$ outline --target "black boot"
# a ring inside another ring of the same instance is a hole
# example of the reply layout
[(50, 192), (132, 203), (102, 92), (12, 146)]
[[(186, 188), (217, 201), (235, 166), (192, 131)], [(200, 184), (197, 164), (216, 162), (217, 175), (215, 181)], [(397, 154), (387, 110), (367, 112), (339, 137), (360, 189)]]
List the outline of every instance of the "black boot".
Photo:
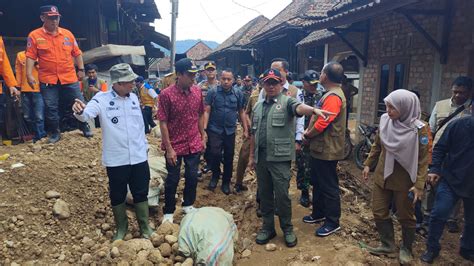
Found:
[(403, 227), (402, 225), (402, 246), (400, 247), (399, 260), (399, 261), (401, 265), (405, 265), (409, 264), (413, 261), (412, 246), (415, 239), (415, 228), (411, 228)]
[(81, 124), (81, 129), (83, 133), (84, 137), (89, 138), (93, 137), (93, 134), (90, 128), (88, 123), (85, 122)]
[(434, 261), (439, 255), (439, 251), (436, 252), (434, 251), (427, 250), (421, 257), (420, 259), (424, 262), (430, 264), (432, 264)]
[(309, 191), (306, 189), (305, 189), (301, 190), (300, 204), (304, 207), (308, 208), (310, 206)]
[(376, 222), (376, 227), (379, 234), (380, 240), (380, 245), (376, 247), (372, 247), (368, 246), (367, 249), (371, 254), (376, 255), (390, 255), (395, 253), (396, 252), (395, 248), (394, 231), (393, 224), (391, 220), (383, 220), (385, 221), (380, 221)]
[(208, 187), (209, 190), (214, 191), (217, 186), (218, 182), (218, 178), (217, 178), (213, 176), (210, 181)]
[(221, 190), (224, 194), (229, 195), (230, 193), (230, 181), (226, 181), (228, 180), (224, 181), (224, 179), (221, 186)]

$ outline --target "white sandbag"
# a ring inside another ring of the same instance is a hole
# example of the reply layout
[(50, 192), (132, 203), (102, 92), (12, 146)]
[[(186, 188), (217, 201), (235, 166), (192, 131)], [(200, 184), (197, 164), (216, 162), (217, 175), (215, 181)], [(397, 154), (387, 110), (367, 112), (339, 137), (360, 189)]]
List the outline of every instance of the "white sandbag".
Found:
[(234, 243), (238, 238), (238, 231), (233, 219), (232, 215), (220, 208), (214, 207), (203, 207), (186, 215), (182, 220), (180, 226), (180, 230), (178, 238), (179, 250), (187, 257), (193, 257), (195, 264), (214, 265), (232, 265), (234, 253)]

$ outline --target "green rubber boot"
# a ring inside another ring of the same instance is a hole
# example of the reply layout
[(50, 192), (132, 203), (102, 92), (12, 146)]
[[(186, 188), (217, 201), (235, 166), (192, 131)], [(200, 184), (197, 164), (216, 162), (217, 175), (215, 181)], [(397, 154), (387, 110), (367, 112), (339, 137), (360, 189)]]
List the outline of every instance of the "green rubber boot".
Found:
[(384, 221), (376, 222), (376, 227), (380, 237), (381, 246), (380, 244), (378, 247), (371, 247), (367, 246), (367, 249), (371, 254), (376, 255), (392, 255), (396, 252), (394, 236), (394, 231), (393, 224), (391, 220), (386, 220)]
[(415, 239), (415, 233), (416, 229), (412, 228), (402, 227), (402, 244), (400, 250), (399, 257), (399, 261), (401, 265), (407, 265), (411, 263), (413, 261), (412, 246)]
[(123, 203), (112, 207), (116, 228), (116, 232), (113, 238), (113, 241), (117, 240), (121, 240), (124, 238), (128, 231), (128, 219), (126, 213), (126, 205), (127, 204)]
[(153, 231), (150, 227), (148, 222), (149, 214), (148, 201), (143, 201), (145, 202), (135, 203), (135, 214), (136, 212), (137, 219), (142, 237), (147, 239), (151, 237)]

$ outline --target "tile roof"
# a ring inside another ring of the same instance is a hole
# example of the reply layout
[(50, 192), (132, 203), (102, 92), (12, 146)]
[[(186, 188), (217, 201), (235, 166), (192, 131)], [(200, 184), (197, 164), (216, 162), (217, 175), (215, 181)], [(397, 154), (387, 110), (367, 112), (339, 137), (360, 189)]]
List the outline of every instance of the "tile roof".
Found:
[(187, 57), (194, 60), (200, 60), (203, 58), (207, 57), (212, 51), (212, 49), (202, 41), (199, 41), (191, 47), (185, 52)]
[(294, 0), (272, 19), (257, 33), (253, 39), (258, 39), (267, 34), (281, 27), (286, 26), (300, 26), (304, 25), (307, 20), (306, 17), (309, 16), (314, 19), (318, 17), (322, 18), (326, 17), (326, 13), (334, 4), (334, 0)]
[(328, 17), (321, 19), (306, 20), (303, 25), (304, 27), (313, 26), (319, 24), (325, 26), (316, 26), (316, 28), (326, 28), (326, 24), (330, 21), (339, 20), (352, 15), (360, 13), (365, 14), (369, 16), (390, 10), (405, 6), (405, 5), (417, 2), (419, 0), (341, 0), (344, 1), (337, 5), (332, 9), (328, 11)]
[(234, 47), (240, 47), (245, 45), (249, 43), (252, 37), (258, 32), (269, 22), (269, 19), (262, 15), (260, 15), (247, 23), (238, 30), (231, 36), (227, 39), (212, 52), (215, 53)]
[(322, 30), (314, 31), (309, 34), (308, 36), (303, 39), (298, 43), (297, 42), (297, 46), (305, 45), (311, 43), (313, 43), (319, 41), (324, 40), (333, 36), (335, 36), (336, 35), (332, 32), (325, 29)]
[(315, 1), (312, 5), (310, 9), (305, 13), (305, 17), (314, 19), (319, 18), (323, 18), (327, 16), (327, 12), (328, 12), (335, 9), (334, 8), (342, 4), (344, 2), (351, 1), (353, 0), (328, 0), (324, 1)]

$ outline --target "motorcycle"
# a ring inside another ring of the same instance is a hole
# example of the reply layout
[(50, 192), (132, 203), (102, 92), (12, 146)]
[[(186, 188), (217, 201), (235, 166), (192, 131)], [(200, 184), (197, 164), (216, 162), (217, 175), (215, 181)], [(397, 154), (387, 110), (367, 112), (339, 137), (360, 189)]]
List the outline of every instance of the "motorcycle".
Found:
[(357, 127), (360, 133), (363, 138), (354, 148), (354, 159), (356, 164), (358, 168), (362, 170), (364, 167), (363, 163), (367, 159), (368, 155), (370, 152), (371, 147), (375, 139), (375, 136), (378, 128), (376, 127), (361, 124)]
[(348, 130), (347, 129), (345, 135), (344, 152), (344, 160), (347, 160), (350, 156), (352, 152), (353, 148), (353, 145), (351, 141), (350, 135), (350, 131)]

